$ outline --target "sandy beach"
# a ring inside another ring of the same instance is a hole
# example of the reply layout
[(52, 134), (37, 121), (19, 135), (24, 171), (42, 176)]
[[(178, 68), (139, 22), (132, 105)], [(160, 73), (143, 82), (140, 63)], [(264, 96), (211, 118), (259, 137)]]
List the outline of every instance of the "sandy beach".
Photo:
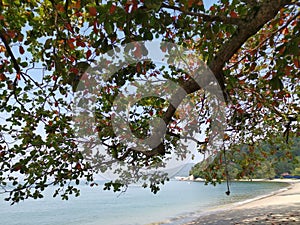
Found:
[(291, 180), (289, 181), (283, 181), (291, 183), (291, 186), (284, 190), (278, 192), (272, 195), (266, 197), (262, 197), (252, 201), (234, 205), (229, 207), (224, 207), (217, 210), (219, 211), (213, 210), (207, 215), (202, 216), (195, 220), (184, 225), (210, 225), (214, 224), (219, 225), (226, 225), (230, 224), (239, 225), (245, 224), (244, 225), (268, 224), (273, 225), (292, 224), (296, 224), (300, 225), (300, 180)]

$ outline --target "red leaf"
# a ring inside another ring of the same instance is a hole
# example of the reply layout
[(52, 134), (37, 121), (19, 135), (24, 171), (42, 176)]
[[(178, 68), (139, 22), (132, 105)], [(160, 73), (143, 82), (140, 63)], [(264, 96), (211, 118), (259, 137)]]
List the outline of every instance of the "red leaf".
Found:
[(282, 30), (282, 34), (286, 35), (287, 33), (288, 35), (289, 31), (287, 27)]
[(6, 32), (9, 37), (11, 38), (15, 38), (16, 37), (16, 33), (12, 30), (7, 30)]
[(89, 10), (89, 14), (92, 16), (96, 16), (97, 14), (97, 9), (94, 7), (90, 7)]
[(77, 163), (76, 165), (76, 169), (79, 170), (83, 169), (82, 168), (80, 163)]
[(298, 59), (294, 59), (294, 63), (297, 68), (300, 68), (300, 64)]
[(93, 23), (93, 29), (94, 33), (98, 34), (98, 28), (97, 30), (98, 23), (96, 19), (95, 19)]
[(95, 26), (93, 29), (93, 30), (95, 34), (98, 34), (98, 30)]
[(237, 109), (238, 113), (243, 114), (244, 114), (244, 110), (242, 109)]
[(139, 44), (136, 44), (135, 47), (135, 51), (133, 53), (136, 58), (140, 58), (142, 56), (142, 52), (141, 47)]
[(286, 48), (286, 46), (283, 46), (279, 51), (280, 54), (283, 54)]
[(138, 4), (133, 4), (132, 9), (132, 11), (134, 11), (138, 8), (137, 5)]
[(75, 67), (72, 68), (71, 67), (69, 71), (72, 73), (77, 74), (75, 75), (79, 74), (79, 69)]
[(211, 6), (210, 9), (210, 11), (215, 11), (216, 10), (215, 6)]
[[(0, 154), (0, 158), (5, 156), (5, 151), (1, 151)], [(0, 144), (0, 150), (4, 149)]]
[(81, 5), (81, 1), (75, 1), (75, 4), (74, 2), (73, 6), (75, 9), (80, 9)]
[(126, 2), (125, 8), (125, 10), (128, 14), (129, 12), (130, 4), (128, 4)]
[(18, 171), (22, 169), (22, 165), (16, 165), (13, 169), (14, 171)]
[(0, 45), (0, 52), (5, 52), (6, 50), (5, 46), (4, 45)]
[(70, 23), (67, 23), (66, 26), (67, 30), (71, 31), (70, 32), (74, 33), (74, 32), (73, 28)]
[(70, 49), (73, 49), (71, 50), (75, 49), (75, 47), (73, 43), (73, 40), (69, 39), (68, 41), (67, 39), (67, 44), (69, 45)]
[(230, 15), (232, 18), (237, 18), (238, 16), (238, 14), (236, 12), (232, 11), (231, 10)]
[(194, 0), (188, 0), (188, 8), (192, 7), (193, 3), (194, 5)]
[(114, 43), (116, 41), (116, 37), (115, 36), (111, 36), (113, 37), (110, 37), (111, 42)]
[(80, 17), (82, 16), (82, 13), (78, 11), (75, 13), (75, 16)]
[(91, 50), (88, 50), (86, 53), (86, 59), (90, 59), (88, 58), (90, 57), (92, 53)]
[(258, 109), (262, 108), (263, 104), (262, 106), (262, 103), (258, 102), (260, 103), (257, 103), (257, 107)]
[(59, 12), (64, 12), (65, 10), (64, 9), (64, 5), (60, 4), (58, 4), (57, 3), (56, 8)]
[(21, 79), (20, 74), (21, 73), (17, 73), (16, 77), (19, 81)]
[(76, 47), (77, 46), (85, 47), (87, 45), (85, 43), (81, 41), (77, 41), (76, 43)]
[(284, 23), (284, 19), (282, 18), (280, 18), (279, 23), (279, 24), (281, 27)]
[(109, 13), (112, 14), (114, 13), (117, 7), (115, 7), (117, 6), (113, 4), (110, 8), (110, 9)]
[(137, 63), (136, 68), (137, 72), (140, 73), (142, 72), (141, 64), (139, 63)]
[(253, 63), (252, 63), (250, 67), (250, 71), (256, 70), (255, 69), (257, 64), (255, 62)]
[(0, 81), (5, 81), (6, 80), (6, 76), (4, 74), (0, 74)]
[(25, 37), (21, 34), (18, 34), (18, 37), (17, 38), (19, 42), (22, 42), (24, 38)]

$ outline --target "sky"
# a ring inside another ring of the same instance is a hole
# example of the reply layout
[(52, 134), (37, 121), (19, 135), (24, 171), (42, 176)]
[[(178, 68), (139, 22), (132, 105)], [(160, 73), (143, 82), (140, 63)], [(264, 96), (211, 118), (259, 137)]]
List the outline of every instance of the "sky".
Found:
[[(44, 71), (41, 64), (35, 64), (36, 68), (32, 70), (28, 71), (27, 72), (32, 75), (33, 78), (34, 76), (34, 79), (38, 79)], [(15, 46), (11, 48), (16, 56), (16, 57), (20, 57), (23, 59), (27, 58), (26, 57), (30, 58), (30, 56), (25, 54), (24, 55), (20, 55), (18, 48), (18, 46)], [(212, 5), (218, 1), (212, 0), (204, 0), (204, 5), (207, 10), (211, 5)], [(5, 123), (5, 118), (7, 115), (0, 114), (0, 123)], [(44, 132), (43, 127), (38, 127), (37, 132), (38, 132), (43, 136), (44, 136), (43, 133)], [(14, 141), (12, 140), (6, 139), (8, 140), (6, 141)], [(25, 30), (24, 31), (25, 33)]]

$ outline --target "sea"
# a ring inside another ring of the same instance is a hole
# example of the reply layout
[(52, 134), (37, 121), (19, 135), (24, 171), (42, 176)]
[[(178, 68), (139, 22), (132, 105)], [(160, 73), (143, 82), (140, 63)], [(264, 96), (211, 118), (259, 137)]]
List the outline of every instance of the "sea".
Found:
[(68, 201), (62, 200), (57, 197), (52, 199), (53, 189), (47, 189), (44, 199), (35, 200), (29, 199), (12, 206), (3, 200), (4, 196), (0, 196), (0, 224), (3, 225), (130, 225), (169, 224), (178, 225), (186, 223), (212, 210), (218, 210), (221, 205), (223, 209), (244, 202), (272, 193), (287, 187), (287, 183), (263, 182), (232, 182), (230, 185), (231, 193), (228, 197), (225, 193), (227, 190), (225, 183), (214, 185), (206, 185), (202, 182), (193, 182), (172, 180), (161, 186), (161, 190), (156, 194), (151, 193), (149, 189), (136, 185), (130, 186), (125, 192), (119, 193), (103, 190), (104, 181), (99, 181), (100, 185), (96, 187), (91, 187), (83, 184), (80, 186), (81, 194), (79, 197), (71, 197)]

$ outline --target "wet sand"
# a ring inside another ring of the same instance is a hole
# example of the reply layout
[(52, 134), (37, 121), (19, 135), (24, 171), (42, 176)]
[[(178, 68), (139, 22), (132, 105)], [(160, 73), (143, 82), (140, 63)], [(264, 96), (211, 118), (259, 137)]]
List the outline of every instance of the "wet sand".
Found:
[(273, 225), (294, 224), (300, 225), (300, 181), (287, 181), (293, 183), (286, 190), (278, 192), (275, 194), (267, 197), (263, 197), (256, 200), (250, 202), (232, 206), (227, 208), (226, 207), (222, 208), (217, 211), (212, 211), (207, 215), (202, 216), (195, 220), (184, 225), (226, 225), (230, 224), (239, 225), (245, 225), (268, 224)]

